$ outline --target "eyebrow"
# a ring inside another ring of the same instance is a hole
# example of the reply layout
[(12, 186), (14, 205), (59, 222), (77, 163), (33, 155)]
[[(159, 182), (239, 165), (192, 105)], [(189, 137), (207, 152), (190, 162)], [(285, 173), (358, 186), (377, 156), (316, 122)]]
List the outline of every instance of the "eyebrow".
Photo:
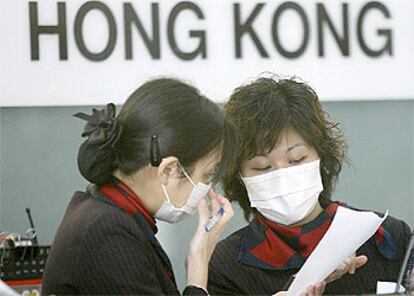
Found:
[(292, 146), (287, 149), (287, 152), (291, 151), (291, 150), (300, 146), (303, 146), (308, 147), (310, 146), (304, 143), (298, 143)]
[(256, 157), (265, 157), (269, 154), (261, 153), (260, 154), (256, 154), (251, 157), (248, 158), (248, 160), (251, 160)]
[[(294, 145), (287, 148), (286, 152), (289, 152), (295, 148), (300, 147), (298, 146), (303, 146), (309, 148), (310, 146), (304, 143), (296, 143), (298, 144), (294, 144)], [(259, 153), (261, 154), (257, 154), (247, 160), (250, 160), (256, 157), (264, 157), (268, 156), (269, 153)]]

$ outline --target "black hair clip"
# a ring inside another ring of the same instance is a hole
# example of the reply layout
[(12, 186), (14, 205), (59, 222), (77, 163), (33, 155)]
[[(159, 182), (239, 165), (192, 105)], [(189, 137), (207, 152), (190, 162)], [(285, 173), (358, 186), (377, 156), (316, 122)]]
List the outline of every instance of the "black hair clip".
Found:
[(159, 166), (162, 160), (158, 142), (158, 136), (157, 134), (153, 134), (151, 138), (150, 155), (150, 161), (152, 166), (157, 167)]

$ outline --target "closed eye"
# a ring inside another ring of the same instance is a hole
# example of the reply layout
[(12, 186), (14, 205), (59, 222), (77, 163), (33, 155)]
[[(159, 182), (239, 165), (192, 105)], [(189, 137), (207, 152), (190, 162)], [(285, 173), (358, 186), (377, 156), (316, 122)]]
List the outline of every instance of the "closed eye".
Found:
[(266, 171), (272, 168), (270, 167), (272, 166), (266, 166), (268, 167), (258, 168), (253, 168), (253, 170), (260, 171)]
[(300, 159), (290, 161), (291, 164), (296, 165), (302, 163), (306, 158), (306, 156), (303, 156), (305, 157), (301, 157)]

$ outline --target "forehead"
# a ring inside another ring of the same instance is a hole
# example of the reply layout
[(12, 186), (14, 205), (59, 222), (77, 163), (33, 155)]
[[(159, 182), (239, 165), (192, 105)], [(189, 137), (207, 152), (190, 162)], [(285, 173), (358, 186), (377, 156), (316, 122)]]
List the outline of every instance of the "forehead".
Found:
[(282, 149), (288, 149), (293, 146), (298, 144), (302, 144), (310, 146), (302, 136), (302, 135), (293, 128), (287, 127), (283, 129), (278, 133), (274, 133), (269, 140), (270, 132), (267, 140), (260, 139), (260, 137), (256, 138), (256, 147), (255, 151), (250, 151), (252, 152), (248, 160), (258, 155), (264, 155), (269, 153), (272, 151)]
[(291, 147), (292, 145), (301, 144), (308, 144), (305, 140), (295, 129), (291, 128), (285, 128), (280, 134), (273, 148), (282, 147)]

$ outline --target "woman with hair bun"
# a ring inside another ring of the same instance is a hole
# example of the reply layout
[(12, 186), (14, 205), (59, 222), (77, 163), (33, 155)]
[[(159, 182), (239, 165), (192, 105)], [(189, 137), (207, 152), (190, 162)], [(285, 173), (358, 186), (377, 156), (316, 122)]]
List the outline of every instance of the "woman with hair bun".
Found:
[[(81, 175), (91, 183), (85, 192), (75, 192), (55, 237), (44, 274), (42, 295), (179, 295), (170, 261), (155, 236), (157, 230), (156, 219), (170, 223), (176, 223), (196, 213), (199, 215), (199, 224), (190, 244), (186, 259), (187, 285), (183, 292), (184, 295), (207, 295), (208, 263), (219, 236), (234, 213), (227, 199), (213, 192), (210, 184), (219, 178), (233, 154), (232, 145), (234, 136), (231, 126), (224, 120), (222, 112), (212, 101), (201, 95), (197, 89), (178, 80), (165, 78), (148, 81), (132, 93), (117, 117), (114, 104), (108, 104), (102, 111), (94, 110), (91, 116), (81, 113), (74, 115), (87, 121), (83, 135), (88, 139), (79, 147), (78, 164)], [(206, 195), (210, 200), (212, 213), (220, 212), (222, 216), (214, 228), (207, 232), (205, 226), (209, 219), (209, 209), (205, 199)]]

